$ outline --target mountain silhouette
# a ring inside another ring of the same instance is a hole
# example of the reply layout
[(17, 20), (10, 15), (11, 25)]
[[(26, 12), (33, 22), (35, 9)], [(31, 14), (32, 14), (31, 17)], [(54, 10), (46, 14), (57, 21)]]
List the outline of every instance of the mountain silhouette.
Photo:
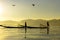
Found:
[[(24, 21), (25, 23), (26, 21), (28, 26), (39, 27), (41, 26), (44, 25), (46, 26), (46, 20), (38, 19), (38, 20), (26, 19), (28, 20), (23, 20), (20, 22), (23, 26), (24, 25)], [(41, 25), (41, 24), (42, 24), (43, 25)]]
[(17, 26), (18, 24), (18, 22), (17, 21), (7, 20), (5, 21), (0, 21), (0, 25), (9, 26)]
[[(38, 27), (43, 26), (47, 26), (47, 20), (39, 19), (34, 20), (32, 19), (25, 19), (27, 20), (16, 21), (8, 20), (4, 21), (0, 21), (0, 25), (2, 25), (13, 26), (24, 25), (25, 23), (26, 21), (28, 26)], [(60, 19), (51, 19), (53, 20), (48, 20), (51, 27), (52, 26), (60, 26)]]

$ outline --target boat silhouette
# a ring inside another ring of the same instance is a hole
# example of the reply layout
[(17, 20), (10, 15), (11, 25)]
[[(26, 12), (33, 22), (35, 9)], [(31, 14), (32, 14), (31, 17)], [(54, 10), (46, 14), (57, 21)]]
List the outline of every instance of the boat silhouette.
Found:
[(27, 26), (27, 22), (25, 22), (25, 25), (20, 25), (21, 27), (18, 26), (18, 27), (7, 26), (1, 25), (0, 26), (6, 28), (24, 28), (25, 30), (25, 34), (27, 32), (27, 28), (34, 29), (47, 29), (47, 34), (49, 34), (49, 22), (47, 22), (47, 26), (41, 27), (35, 27)]

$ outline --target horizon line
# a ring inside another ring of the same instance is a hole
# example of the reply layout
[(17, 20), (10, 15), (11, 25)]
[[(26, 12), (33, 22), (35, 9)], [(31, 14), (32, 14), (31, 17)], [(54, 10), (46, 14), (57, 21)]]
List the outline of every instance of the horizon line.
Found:
[[(28, 20), (40, 20), (38, 19), (26, 19), (14, 20), (10, 19), (6, 19), (4, 20), (0, 20), (1, 21), (17, 21)], [(51, 20), (60, 20), (56, 18), (54, 19), (40, 19), (43, 20), (48, 20), (46, 21)]]

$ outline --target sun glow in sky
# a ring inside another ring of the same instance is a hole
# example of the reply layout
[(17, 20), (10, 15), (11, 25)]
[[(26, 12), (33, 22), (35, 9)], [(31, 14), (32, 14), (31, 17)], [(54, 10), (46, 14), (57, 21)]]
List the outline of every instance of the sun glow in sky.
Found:
[[(35, 1), (29, 0), (0, 0), (0, 5), (1, 3), (0, 8), (0, 20), (18, 20), (29, 19), (27, 18), (32, 19), (60, 19), (60, 0), (33, 0)], [(34, 2), (35, 6), (33, 7), (32, 5)], [(14, 5), (16, 6), (11, 6)]]
[(2, 14), (3, 10), (3, 9), (0, 4), (0, 16)]

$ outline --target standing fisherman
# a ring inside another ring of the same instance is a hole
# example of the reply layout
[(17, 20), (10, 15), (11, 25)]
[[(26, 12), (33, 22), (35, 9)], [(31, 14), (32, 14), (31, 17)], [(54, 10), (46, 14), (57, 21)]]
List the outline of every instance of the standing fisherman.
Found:
[(49, 34), (49, 22), (47, 22), (47, 34)]
[(27, 27), (27, 23), (25, 21), (25, 39), (26, 37)]

